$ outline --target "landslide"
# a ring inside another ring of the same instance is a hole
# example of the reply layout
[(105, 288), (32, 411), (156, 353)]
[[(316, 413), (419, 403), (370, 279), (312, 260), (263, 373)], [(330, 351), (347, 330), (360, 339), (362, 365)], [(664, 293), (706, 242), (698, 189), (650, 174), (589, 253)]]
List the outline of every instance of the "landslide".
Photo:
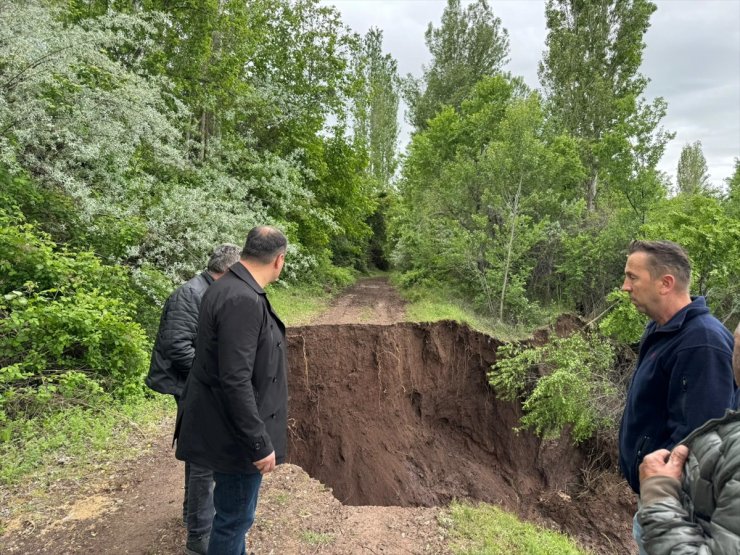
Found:
[[(292, 328), (289, 332), (290, 389), (289, 460), (332, 489), (335, 497), (344, 504), (412, 507), (446, 505), (455, 498), (497, 504), (526, 518), (576, 537), (585, 546), (601, 553), (628, 552), (632, 549), (630, 527), (635, 502), (621, 479), (608, 466), (609, 455), (573, 446), (566, 436), (556, 441), (543, 441), (527, 431), (516, 431), (522, 413), (520, 403), (499, 400), (486, 382), (486, 374), (495, 360), (499, 340), (449, 321), (432, 323), (318, 325)], [(544, 340), (541, 332), (534, 340)]]

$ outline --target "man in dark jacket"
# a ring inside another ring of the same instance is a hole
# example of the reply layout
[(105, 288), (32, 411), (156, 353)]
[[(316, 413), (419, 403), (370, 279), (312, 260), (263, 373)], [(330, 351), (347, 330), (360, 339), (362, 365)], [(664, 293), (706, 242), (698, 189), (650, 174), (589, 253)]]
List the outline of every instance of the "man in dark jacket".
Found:
[[(640, 488), (641, 508), (638, 514), (646, 550), (650, 555), (733, 555), (740, 553), (740, 411), (730, 411), (721, 419), (711, 420), (693, 432), (670, 452), (666, 450), (658, 450), (646, 456), (640, 467)], [(737, 385), (740, 385), (740, 324), (734, 334), (733, 366)]]
[[(639, 493), (639, 465), (646, 454), (659, 449), (670, 449), (693, 430), (712, 418), (720, 417), (734, 402), (734, 383), (731, 363), (733, 344), (732, 334), (710, 314), (703, 297), (691, 298), (689, 294), (691, 271), (688, 256), (679, 245), (666, 241), (634, 241), (630, 246), (623, 287), (638, 310), (652, 318), (642, 337), (638, 361), (629, 390), (619, 433), (619, 456), (621, 469), (634, 491)], [(635, 518), (634, 525), (635, 538), (643, 554), (639, 523)]]
[(214, 499), (215, 511), (208, 550), (210, 555), (242, 555), (245, 551), (245, 536), (253, 522), (262, 475), (271, 471), (285, 459), (287, 439), (287, 388), (285, 327), (272, 309), (263, 288), (278, 279), (283, 267), (287, 241), (284, 235), (275, 228), (263, 226), (250, 230), (240, 261), (232, 266), (226, 274), (209, 288), (204, 296), (199, 318), (195, 360), (187, 381), (179, 407), (175, 436), (177, 440), (176, 458), (212, 469), (215, 482)]
[[(165, 302), (146, 380), (146, 384), (152, 389), (160, 393), (173, 395), (178, 404), (188, 374), (194, 361), (198, 316), (202, 297), (209, 286), (226, 272), (230, 266), (239, 260), (240, 250), (237, 245), (223, 244), (215, 248), (207, 264), (207, 269), (175, 290)], [(195, 554), (205, 553), (214, 510), (212, 501), (213, 479), (211, 471), (207, 468), (186, 463), (183, 509), (183, 518), (188, 531), (186, 549)]]

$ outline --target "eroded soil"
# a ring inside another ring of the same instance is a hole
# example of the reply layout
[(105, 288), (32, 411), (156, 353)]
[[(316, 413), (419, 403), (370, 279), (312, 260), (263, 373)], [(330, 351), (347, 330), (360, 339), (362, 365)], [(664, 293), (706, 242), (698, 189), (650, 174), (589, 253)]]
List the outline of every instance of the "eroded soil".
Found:
[[(453, 323), (422, 324), (400, 323), (404, 307), (396, 292), (381, 278), (358, 283), (313, 325), (289, 329), (290, 391), (290, 462), (266, 478), (248, 548), (256, 554), (449, 553), (448, 533), (439, 517), (453, 498), (493, 502), (547, 527), (565, 531), (597, 553), (628, 553), (631, 549), (630, 522), (634, 501), (622, 481), (583, 450), (574, 449), (566, 442), (543, 442), (526, 432), (514, 433), (520, 414), (519, 404), (499, 401), (486, 385), (485, 374), (495, 359), (496, 340)], [(54, 483), (44, 496), (21, 490), (13, 501), (27, 504), (29, 509), (5, 524), (6, 532), (0, 539), (0, 553), (92, 553), (181, 554), (186, 532), (181, 523), (182, 464), (175, 460), (170, 445), (172, 420), (163, 422), (160, 435), (140, 458), (103, 469), (83, 483)]]

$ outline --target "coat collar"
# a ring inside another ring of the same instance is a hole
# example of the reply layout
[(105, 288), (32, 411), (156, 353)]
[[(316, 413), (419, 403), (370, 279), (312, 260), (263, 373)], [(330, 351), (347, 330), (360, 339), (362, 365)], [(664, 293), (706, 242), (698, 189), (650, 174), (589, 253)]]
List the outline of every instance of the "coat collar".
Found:
[(266, 296), (266, 294), (262, 287), (258, 284), (251, 274), (242, 263), (238, 261), (228, 269), (233, 273), (240, 279), (249, 285), (254, 291), (260, 295)]

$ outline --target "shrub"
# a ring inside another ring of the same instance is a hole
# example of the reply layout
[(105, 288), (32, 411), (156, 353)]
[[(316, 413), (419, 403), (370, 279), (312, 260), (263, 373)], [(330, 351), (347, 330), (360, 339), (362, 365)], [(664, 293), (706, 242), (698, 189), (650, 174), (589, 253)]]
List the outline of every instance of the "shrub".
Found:
[(599, 430), (614, 427), (621, 403), (617, 388), (610, 377), (614, 362), (614, 351), (609, 342), (594, 334), (588, 335), (577, 333), (565, 338), (556, 338), (539, 347), (524, 347), (519, 344), (509, 344), (499, 347), (497, 352), (498, 360), (488, 375), (489, 382), (501, 397), (508, 400), (523, 399), (524, 415), (521, 420), (522, 425), (547, 439), (559, 437), (566, 428), (575, 442), (580, 442), (592, 436)]
[(134, 319), (148, 304), (126, 268), (103, 265), (92, 252), (74, 252), (60, 249), (43, 233), (24, 221), (23, 217), (0, 210), (0, 340), (0, 419), (32, 417), (45, 411), (77, 403), (93, 404), (107, 393), (121, 397), (140, 395), (140, 380), (147, 367), (149, 343), (143, 329)]

